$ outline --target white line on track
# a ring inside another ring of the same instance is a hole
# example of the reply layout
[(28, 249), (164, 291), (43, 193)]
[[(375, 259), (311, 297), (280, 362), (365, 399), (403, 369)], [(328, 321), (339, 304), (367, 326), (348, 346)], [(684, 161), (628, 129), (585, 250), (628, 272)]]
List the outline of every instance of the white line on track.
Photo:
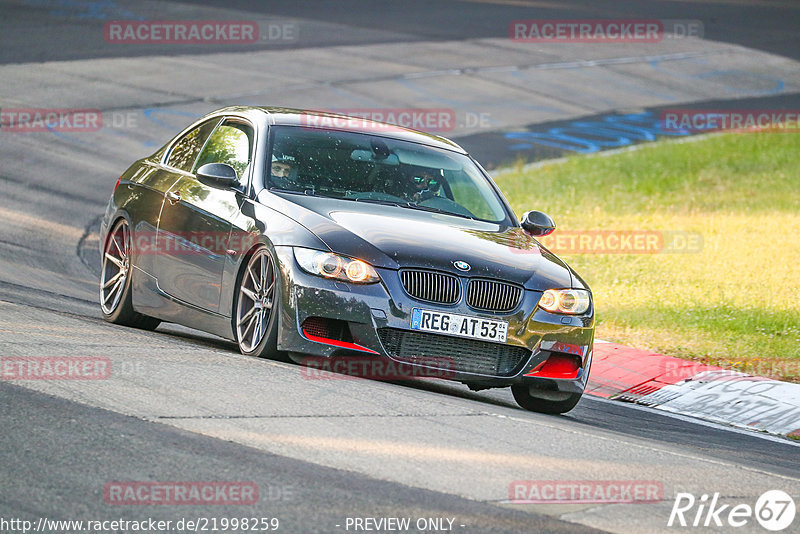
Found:
[[(792, 477), (740, 464), (727, 462), (708, 457), (704, 457), (675, 451), (670, 448), (647, 445), (622, 439), (618, 436), (602, 436), (595, 433), (590, 434), (575, 428), (551, 425), (538, 419), (534, 421), (526, 418), (493, 413), (487, 414), (499, 418), (511, 419), (518, 422), (548, 427), (560, 431), (586, 436), (596, 439), (618, 443), (623, 442), (629, 446), (670, 455), (677, 457), (718, 465), (734, 469), (740, 469), (751, 472), (792, 481), (800, 480), (800, 477)], [(677, 418), (685, 422), (699, 424), (723, 430), (728, 430), (786, 444), (790, 446), (800, 446), (786, 439), (777, 438), (767, 435), (762, 436), (757, 434), (704, 421), (699, 421), (693, 418), (657, 411), (652, 412)], [(624, 405), (622, 403), (591, 397), (592, 400), (613, 403), (617, 406)], [(628, 405), (631, 408), (648, 410), (644, 407)]]
[(800, 447), (800, 442), (796, 442), (787, 438), (780, 437), (767, 433), (744, 429), (710, 421), (691, 416), (679, 414), (675, 412), (671, 412), (633, 403), (617, 401), (589, 395), (588, 398), (594, 401), (613, 404), (617, 406), (624, 406), (633, 409), (661, 415), (677, 419), (682, 421), (722, 430), (750, 436), (795, 447)]

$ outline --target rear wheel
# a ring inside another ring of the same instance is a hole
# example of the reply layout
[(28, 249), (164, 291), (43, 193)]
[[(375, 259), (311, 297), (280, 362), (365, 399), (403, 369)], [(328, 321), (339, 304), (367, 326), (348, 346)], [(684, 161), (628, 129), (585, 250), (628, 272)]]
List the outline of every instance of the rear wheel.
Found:
[(120, 219), (114, 226), (107, 236), (102, 263), (100, 286), (100, 304), (104, 319), (109, 322), (149, 330), (154, 329), (160, 324), (161, 320), (138, 313), (134, 310), (132, 304), (131, 275), (131, 234), (128, 222), (124, 219)]
[(280, 289), (279, 276), (274, 259), (266, 247), (260, 247), (248, 259), (239, 278), (234, 309), (234, 328), (238, 345), (242, 354), (283, 360), (283, 354), (277, 350), (278, 323), (280, 306)]
[(575, 407), (581, 398), (582, 393), (573, 393), (544, 390), (536, 392), (536, 396), (532, 395), (529, 385), (516, 385), (511, 387), (512, 393), (516, 402), (524, 409), (531, 411), (548, 414), (559, 414), (568, 412)]

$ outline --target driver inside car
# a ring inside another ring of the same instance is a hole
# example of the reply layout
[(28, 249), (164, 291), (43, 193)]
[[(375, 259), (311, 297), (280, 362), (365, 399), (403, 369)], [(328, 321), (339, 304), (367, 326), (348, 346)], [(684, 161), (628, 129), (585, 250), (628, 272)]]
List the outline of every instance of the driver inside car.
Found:
[(411, 201), (417, 203), (424, 201), (435, 196), (440, 186), (439, 184), (441, 176), (441, 172), (433, 169), (421, 167), (412, 167), (409, 172), (407, 198)]
[(297, 185), (296, 183), (297, 173), (297, 163), (295, 158), (290, 155), (273, 156), (270, 168), (270, 186), (282, 189), (295, 189)]

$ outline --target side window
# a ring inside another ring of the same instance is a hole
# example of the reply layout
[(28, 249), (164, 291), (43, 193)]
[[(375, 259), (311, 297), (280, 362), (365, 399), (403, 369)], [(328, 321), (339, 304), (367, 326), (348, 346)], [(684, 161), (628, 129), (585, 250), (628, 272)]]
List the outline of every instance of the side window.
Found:
[(206, 163), (225, 163), (230, 165), (235, 169), (240, 180), (244, 177), (251, 158), (253, 135), (253, 128), (246, 124), (234, 121), (226, 121), (211, 134), (193, 168), (193, 172)]
[(463, 171), (445, 171), (445, 177), (449, 186), (452, 197), (452, 200), (464, 207), (475, 216), (481, 219), (488, 220), (500, 220), (504, 215), (500, 210), (499, 206), (492, 206), (487, 202), (487, 198), (490, 193), (489, 185), (482, 179), (471, 178), (468, 174)]
[(193, 130), (189, 132), (173, 146), (166, 163), (170, 166), (188, 172), (191, 170), (194, 163), (207, 138), (219, 121), (219, 117), (205, 122)]

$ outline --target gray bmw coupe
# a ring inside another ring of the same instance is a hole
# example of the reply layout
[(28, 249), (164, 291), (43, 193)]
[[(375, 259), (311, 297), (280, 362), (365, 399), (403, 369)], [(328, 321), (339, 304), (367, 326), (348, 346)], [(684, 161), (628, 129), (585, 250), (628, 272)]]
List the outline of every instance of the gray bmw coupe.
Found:
[[(232, 107), (213, 112), (188, 127), (152, 155), (136, 162), (120, 176), (101, 222), (102, 269), (99, 300), (106, 321), (152, 330), (162, 321), (178, 323), (234, 340), (244, 355), (288, 358), (318, 368), (371, 370), (363, 374), (388, 379), (434, 376), (462, 382), (474, 390), (510, 386), (517, 402), (525, 409), (547, 413), (565, 413), (577, 404), (586, 386), (591, 362), (595, 322), (591, 291), (575, 271), (535, 240), (556, 228), (549, 216), (537, 211), (525, 212), (520, 223), (497, 187), (479, 164), (454, 142), (437, 136), (354, 117), (282, 108)], [(350, 359), (346, 367), (323, 366)]]

